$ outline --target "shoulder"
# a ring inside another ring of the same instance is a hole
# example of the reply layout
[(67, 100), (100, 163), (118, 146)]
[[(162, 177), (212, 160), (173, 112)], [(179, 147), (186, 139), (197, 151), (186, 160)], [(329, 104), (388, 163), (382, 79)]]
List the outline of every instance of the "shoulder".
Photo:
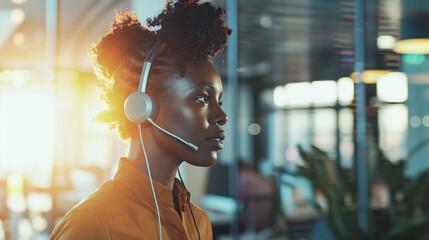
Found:
[(123, 191), (125, 191), (121, 186), (121, 185), (112, 180), (109, 180), (102, 185), (93, 193), (70, 210), (70, 212), (77, 211), (85, 211), (90, 212), (95, 215), (99, 217), (103, 217), (111, 211), (108, 210), (113, 210), (110, 206), (121, 206), (121, 204), (128, 195)]
[(109, 239), (108, 234), (108, 229), (104, 221), (106, 214), (109, 215), (109, 207), (106, 207), (117, 201), (122, 201), (119, 199), (121, 195), (116, 192), (120, 191), (113, 181), (108, 181), (84, 200), (71, 209), (60, 221), (55, 228), (50, 239), (61, 239), (59, 240), (68, 239)]
[(60, 240), (97, 239), (109, 239), (109, 237), (106, 225), (102, 221), (102, 220), (93, 213), (85, 210), (75, 209), (66, 214), (66, 215), (55, 228), (50, 238), (50, 239), (55, 240)]

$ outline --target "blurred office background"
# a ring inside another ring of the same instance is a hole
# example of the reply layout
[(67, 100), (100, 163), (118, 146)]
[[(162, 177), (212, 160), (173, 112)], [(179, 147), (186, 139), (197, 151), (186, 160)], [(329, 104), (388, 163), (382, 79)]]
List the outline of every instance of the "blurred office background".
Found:
[[(213, 0), (213, 4), (222, 5), (227, 9), (227, 20), (234, 32), (226, 51), (214, 60), (224, 81), (224, 109), (230, 116), (224, 148), (215, 167), (205, 169), (183, 165), (184, 180), (192, 192), (192, 200), (208, 212), (217, 239), (428, 239), (429, 235), (429, 145), (429, 1), (419, 0)], [(113, 176), (119, 158), (127, 155), (128, 145), (106, 127), (91, 120), (105, 107), (92, 84), (96, 79), (86, 53), (88, 46), (107, 32), (115, 9), (133, 10), (142, 21), (159, 13), (165, 2), (149, 0), (0, 0), (0, 239), (47, 239), (54, 226), (68, 210)]]

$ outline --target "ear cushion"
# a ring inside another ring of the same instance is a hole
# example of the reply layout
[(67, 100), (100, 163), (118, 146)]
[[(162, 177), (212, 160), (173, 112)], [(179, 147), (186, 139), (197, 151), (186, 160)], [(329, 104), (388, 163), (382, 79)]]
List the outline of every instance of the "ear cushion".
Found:
[(135, 123), (142, 123), (146, 121), (150, 116), (153, 120), (156, 116), (158, 111), (158, 105), (157, 101), (152, 98), (146, 93), (137, 91), (129, 95), (124, 104), (124, 110), (126, 115), (129, 120)]
[(148, 94), (151, 100), (152, 104), (152, 112), (150, 116), (150, 117), (152, 120), (156, 120), (157, 117), (159, 112), (160, 106), (159, 108), (159, 103), (156, 97), (152, 96), (153, 95)]

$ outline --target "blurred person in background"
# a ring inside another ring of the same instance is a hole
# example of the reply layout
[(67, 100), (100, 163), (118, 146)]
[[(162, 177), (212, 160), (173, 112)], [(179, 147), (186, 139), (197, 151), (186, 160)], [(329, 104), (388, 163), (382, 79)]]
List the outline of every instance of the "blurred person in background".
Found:
[[(147, 21), (147, 26), (142, 26), (132, 12), (117, 13), (108, 33), (89, 48), (89, 54), (93, 61), (93, 65), (98, 78), (98, 86), (102, 91), (102, 98), (108, 103), (108, 109), (98, 115), (97, 120), (108, 124), (111, 129), (116, 129), (123, 139), (130, 139), (130, 147), (128, 157), (120, 160), (118, 169), (113, 179), (105, 183), (94, 193), (70, 210), (56, 227), (51, 235), (52, 239), (212, 239), (211, 223), (204, 211), (190, 202), (190, 194), (181, 181), (175, 177), (181, 163), (186, 162), (193, 165), (207, 167), (211, 166), (217, 161), (217, 152), (223, 148), (223, 140), (225, 136), (222, 126), (228, 121), (227, 116), (221, 108), (222, 84), (219, 74), (210, 59), (223, 50), (231, 31), (223, 21), (224, 10), (209, 3), (201, 3), (197, 0), (180, 0), (175, 3), (168, 2), (162, 12), (156, 17)], [(124, 107), (127, 97), (138, 89), (144, 69), (143, 65), (152, 53), (155, 57), (151, 65), (147, 85), (147, 92), (154, 109), (147, 121), (134, 123), (127, 118)]]

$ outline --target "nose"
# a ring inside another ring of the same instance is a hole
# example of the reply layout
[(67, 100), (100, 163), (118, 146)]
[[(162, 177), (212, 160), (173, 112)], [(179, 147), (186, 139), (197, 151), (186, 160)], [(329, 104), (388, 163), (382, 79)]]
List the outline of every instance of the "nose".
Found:
[(228, 121), (228, 117), (227, 115), (219, 105), (216, 107), (215, 114), (213, 116), (211, 123), (211, 124), (215, 125), (219, 125), (221, 126), (225, 125)]

